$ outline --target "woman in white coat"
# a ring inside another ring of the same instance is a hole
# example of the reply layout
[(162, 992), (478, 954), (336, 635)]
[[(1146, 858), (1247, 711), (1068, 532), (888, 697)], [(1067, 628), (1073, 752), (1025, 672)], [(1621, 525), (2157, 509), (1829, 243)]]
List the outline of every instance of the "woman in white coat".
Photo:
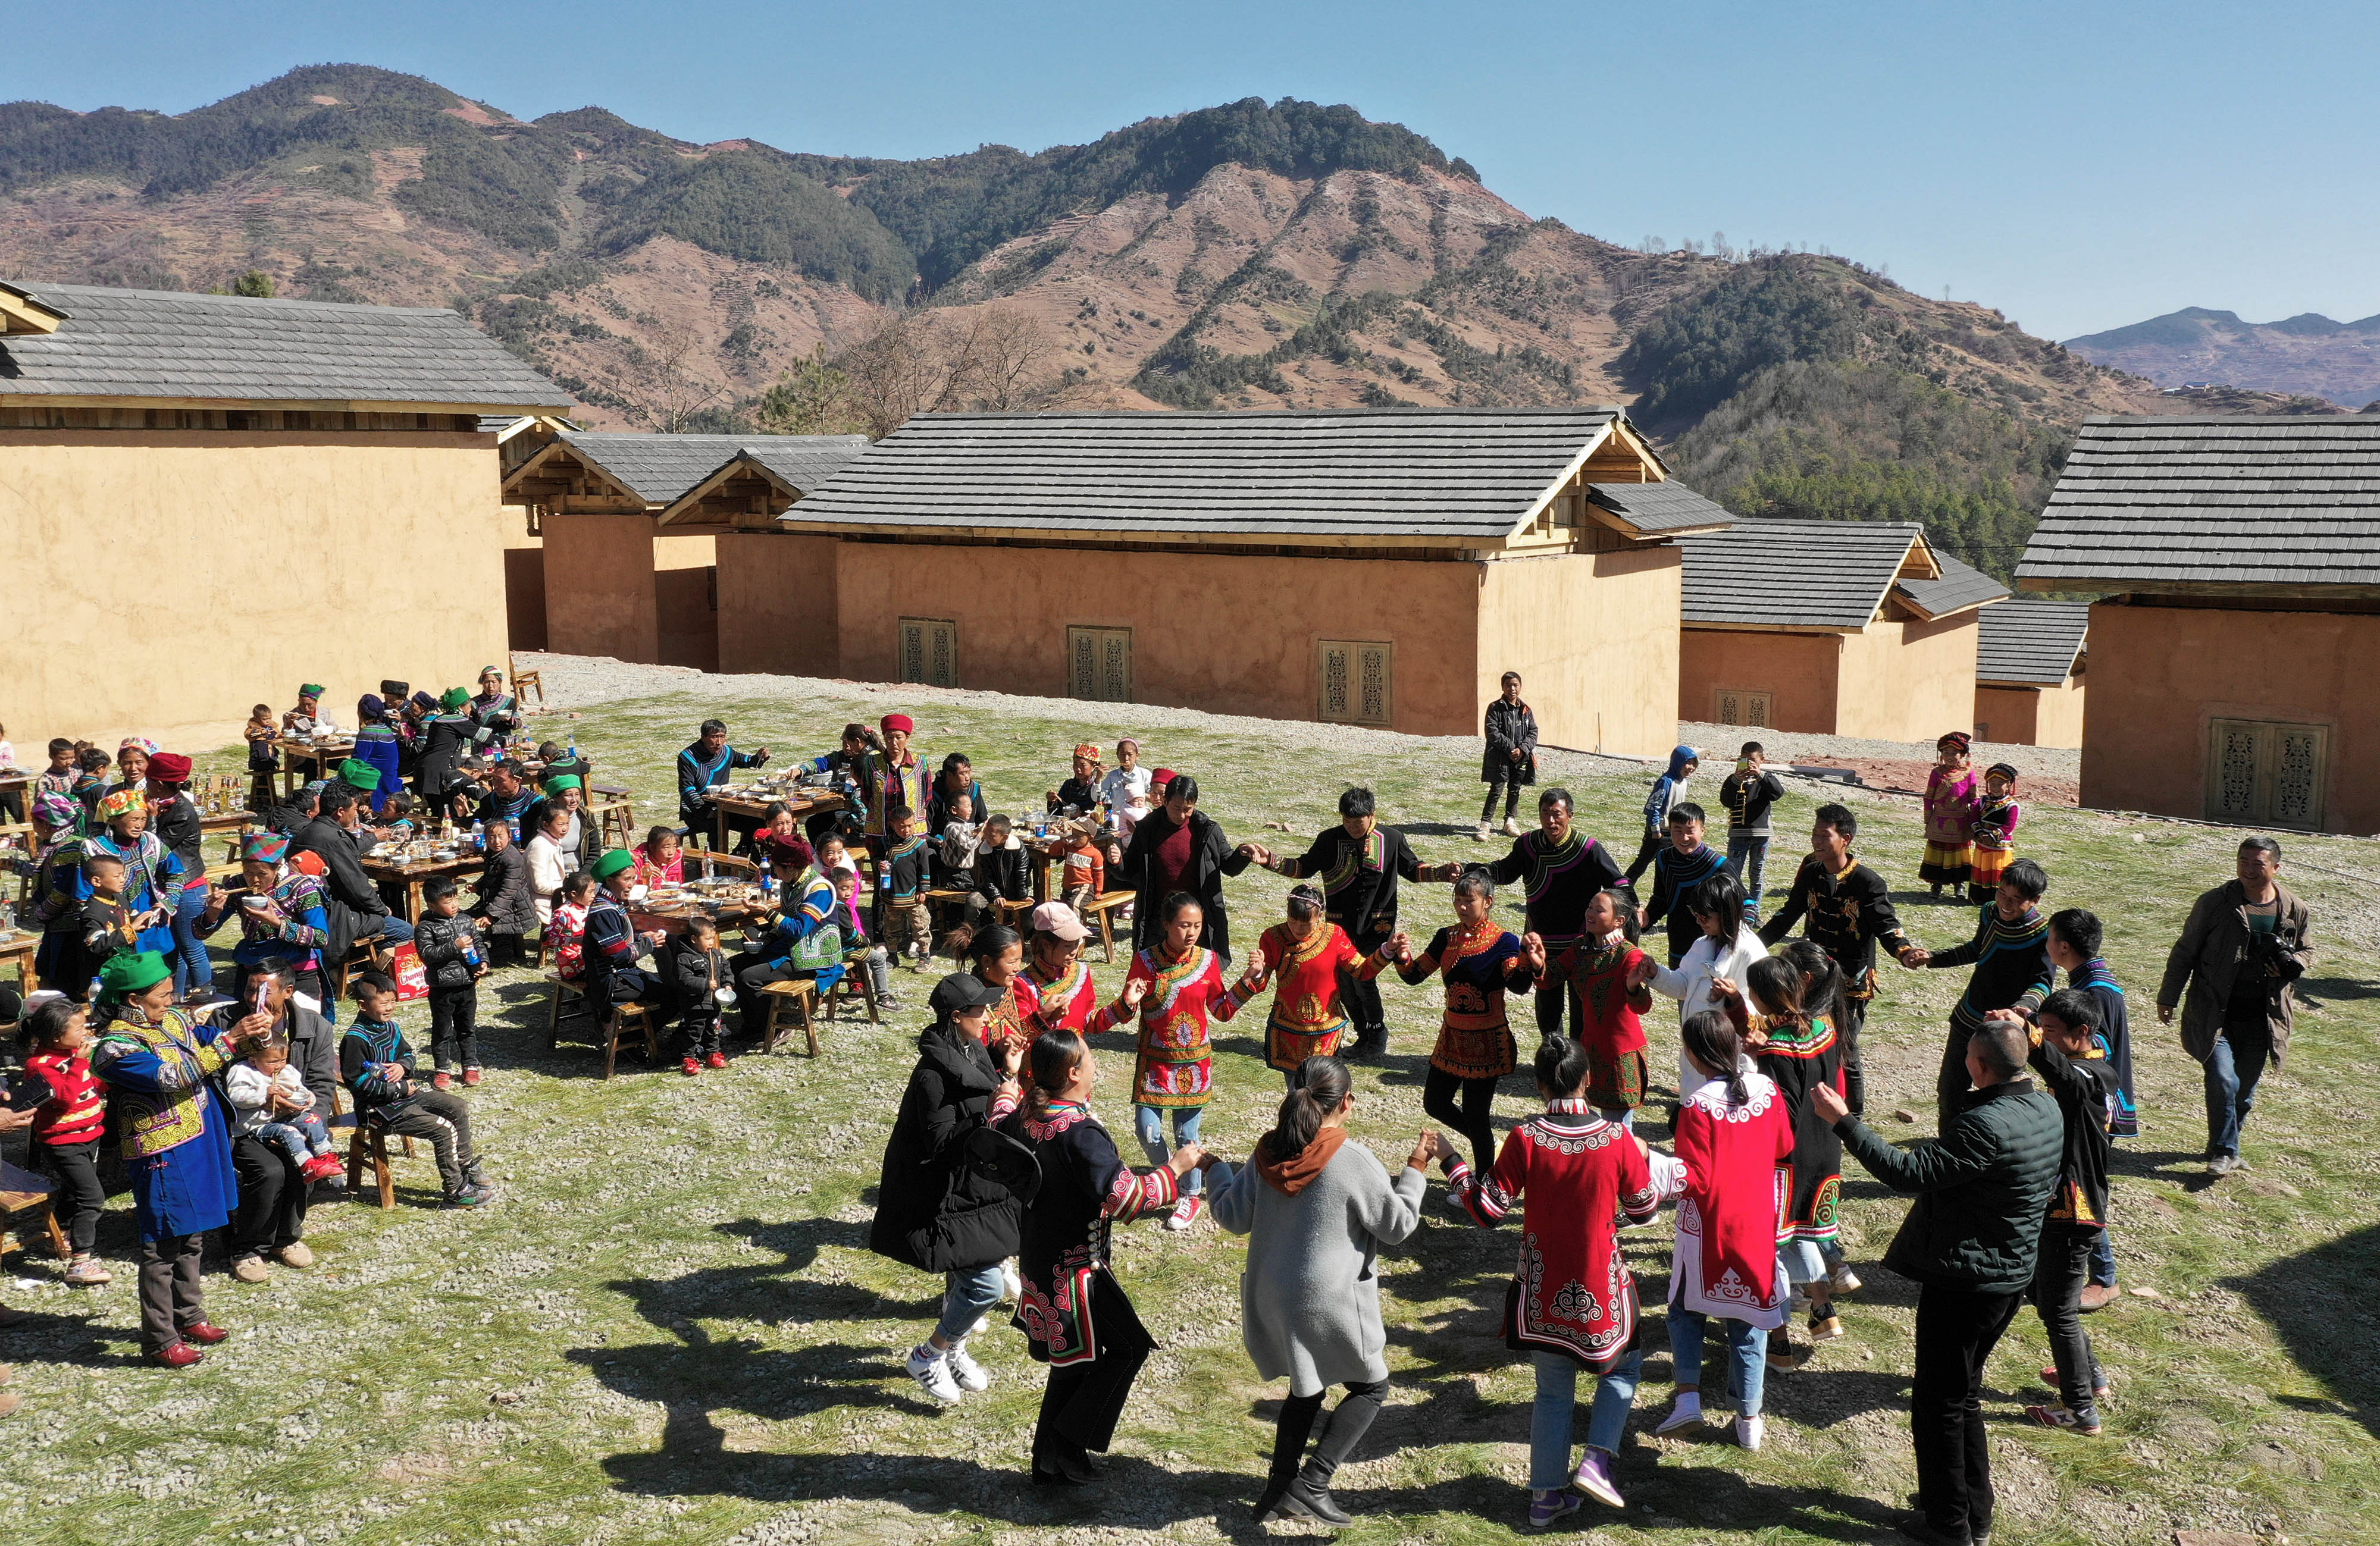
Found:
[[(1719, 980), (1732, 981), (1740, 994), (1745, 990), (1751, 966), (1770, 953), (1756, 932), (1745, 922), (1743, 888), (1732, 876), (1721, 873), (1698, 883), (1688, 892), (1684, 904), (1701, 926), (1704, 934), (1687, 950), (1674, 970), (1661, 967), (1648, 953), (1641, 969), (1652, 990), (1679, 1002), (1680, 1027), (1696, 1014), (1723, 1009), (1712, 987)], [(1678, 1090), (1689, 1093), (1699, 1088), (1706, 1079), (1694, 1066), (1681, 1041)]]
[[(1376, 1261), (1380, 1247), (1399, 1245), (1417, 1229), (1434, 1131), (1427, 1129), (1395, 1180), (1363, 1144), (1345, 1141), (1353, 1095), (1347, 1066), (1333, 1057), (1306, 1058), (1270, 1132), (1259, 1141), (1247, 1166), (1236, 1173), (1218, 1163), (1208, 1183), (1209, 1210), (1221, 1228), (1251, 1237), (1241, 1286), (1245, 1346), (1263, 1379), (1290, 1378), (1291, 1395), (1281, 1407), (1269, 1482), (1254, 1508), (1256, 1521), (1310, 1516), (1339, 1527), (1353, 1522), (1329, 1494), (1332, 1476), (1378, 1416), (1388, 1383)], [(1329, 1385), (1348, 1387), (1310, 1456), (1301, 1460)]]

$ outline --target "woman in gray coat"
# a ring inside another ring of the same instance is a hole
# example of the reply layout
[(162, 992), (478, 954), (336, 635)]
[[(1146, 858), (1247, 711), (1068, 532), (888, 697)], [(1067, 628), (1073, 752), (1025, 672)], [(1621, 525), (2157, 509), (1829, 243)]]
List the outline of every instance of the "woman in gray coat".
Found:
[[(1281, 1407), (1269, 1482), (1253, 1511), (1257, 1521), (1311, 1516), (1340, 1527), (1353, 1521), (1330, 1497), (1330, 1480), (1378, 1416), (1388, 1383), (1376, 1261), (1380, 1247), (1401, 1244), (1417, 1229), (1432, 1134), (1427, 1129), (1401, 1175), (1392, 1181), (1381, 1163), (1362, 1144), (1344, 1141), (1353, 1098), (1348, 1067), (1334, 1057), (1308, 1057), (1280, 1110), (1276, 1128), (1259, 1141), (1248, 1165), (1238, 1172), (1210, 1160), (1209, 1209), (1221, 1228), (1251, 1237), (1241, 1285), (1245, 1346), (1263, 1379), (1290, 1377), (1291, 1395)], [(1299, 1465), (1329, 1385), (1348, 1387), (1309, 1459)]]

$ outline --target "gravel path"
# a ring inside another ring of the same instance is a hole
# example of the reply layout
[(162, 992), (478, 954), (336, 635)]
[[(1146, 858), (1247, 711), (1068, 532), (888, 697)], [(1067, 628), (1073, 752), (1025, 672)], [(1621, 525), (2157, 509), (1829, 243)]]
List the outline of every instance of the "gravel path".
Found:
[[(1936, 748), (1931, 743), (1902, 743), (1860, 738), (1797, 733), (1707, 723), (1681, 723), (1682, 743), (1694, 745), (1704, 753), (1706, 767), (1731, 759), (1731, 755), (1745, 740), (1760, 740), (1771, 762), (1822, 763), (1834, 759), (1866, 759), (1887, 762), (1915, 761), (1931, 765)], [(1972, 762), (1976, 768), (2005, 761), (2026, 776), (2071, 781), (2079, 779), (2080, 750), (1978, 742), (1973, 748)]]

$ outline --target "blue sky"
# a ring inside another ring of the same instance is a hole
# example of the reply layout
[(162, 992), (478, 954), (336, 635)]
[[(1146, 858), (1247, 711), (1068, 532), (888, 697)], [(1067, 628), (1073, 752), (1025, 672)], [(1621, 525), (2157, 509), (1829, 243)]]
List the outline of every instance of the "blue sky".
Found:
[(2380, 152), (2372, 109), (2380, 67), (2380, 4), (2058, 4), (1462, 5), (1246, 3), (780, 5), (290, 4), (253, 0), (231, 8), (140, 0), (78, 0), (71, 26), (39, 26), (0, 58), (0, 98), (186, 111), (306, 62), (362, 62), (420, 74), (525, 117), (593, 103), (688, 140), (752, 137), (786, 149), (900, 156), (1081, 141), (1134, 120), (1252, 95), (1341, 102), (1426, 134), (1524, 210), (1621, 243), (1725, 232), (1732, 245), (1805, 243), (1860, 259), (1914, 289), (1996, 305), (2035, 333), (2068, 337), (2200, 304), (2263, 321), (2308, 310), (2348, 320), (2380, 311)]

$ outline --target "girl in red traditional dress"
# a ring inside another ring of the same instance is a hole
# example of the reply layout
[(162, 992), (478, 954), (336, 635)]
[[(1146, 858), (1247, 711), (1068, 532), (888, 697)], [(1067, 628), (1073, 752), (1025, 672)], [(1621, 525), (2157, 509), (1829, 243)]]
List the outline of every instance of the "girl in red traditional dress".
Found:
[(1000, 1130), (1035, 1148), (1040, 1184), (1021, 1214), (1020, 1254), (1024, 1279), (1015, 1323), (1027, 1334), (1030, 1355), (1051, 1369), (1032, 1442), (1032, 1480), (1036, 1485), (1077, 1486), (1095, 1480), (1088, 1452), (1107, 1450), (1136, 1371), (1155, 1346), (1109, 1265), (1111, 1226), (1162, 1211), (1174, 1202), (1180, 1179), (1195, 1171), (1205, 1153), (1195, 1144), (1184, 1144), (1160, 1168), (1137, 1173), (1124, 1166), (1113, 1142), (1087, 1105), (1095, 1083), (1092, 1054), (1080, 1037), (1065, 1030), (1043, 1033), (1031, 1045), (1026, 1106), (998, 1124)]
[(1367, 956), (1355, 948), (1343, 930), (1325, 917), (1326, 900), (1319, 888), (1301, 884), (1289, 893), (1286, 920), (1265, 930), (1236, 993), (1244, 1003), (1260, 992), (1269, 977), (1279, 981), (1266, 1029), (1267, 1059), (1294, 1089), (1299, 1069), (1308, 1057), (1334, 1055), (1351, 1024), (1341, 1000), (1342, 972), (1367, 983), (1387, 966), (1394, 952), (1411, 948), (1402, 933)]
[[(1614, 1508), (1625, 1506), (1610, 1473), (1635, 1392), (1642, 1358), (1637, 1343), (1639, 1307), (1634, 1282), (1621, 1255), (1613, 1219), (1619, 1211), (1638, 1223), (1653, 1215), (1658, 1201), (1643, 1144), (1628, 1129), (1597, 1115), (1585, 1094), (1591, 1064), (1585, 1045), (1553, 1033), (1542, 1039), (1534, 1069), (1548, 1109), (1512, 1129), (1490, 1175), (1478, 1177), (1441, 1134), (1434, 1141), (1454, 1198), (1482, 1227), (1493, 1227), (1517, 1206), (1524, 1208), (1522, 1242), (1501, 1323), (1509, 1347), (1531, 1354), (1537, 1382), (1531, 1424), (1530, 1524), (1539, 1529), (1582, 1504), (1563, 1485), (1565, 1480)], [(1597, 1376), (1585, 1453), (1573, 1473), (1569, 1466), (1577, 1372), (1582, 1366)]]
[(975, 975), (1000, 995), (985, 1022), (985, 1045), (996, 1053), (1004, 1045), (1021, 1049), (1030, 1045), (1041, 1029), (1032, 1019), (1032, 1006), (1025, 1000), (1031, 989), (1019, 990), (1025, 952), (1022, 938), (1014, 929), (999, 924), (970, 932), (965, 924), (953, 929), (945, 946), (967, 964)]
[(1759, 1449), (1763, 1437), (1764, 1332), (1783, 1326), (1791, 1290), (1777, 1268), (1780, 1223), (1786, 1203), (1794, 1134), (1786, 1105), (1776, 1085), (1744, 1057), (1737, 1032), (1725, 1014), (1706, 1010), (1688, 1017), (1681, 1027), (1685, 1054), (1699, 1082), (1685, 1094), (1674, 1127), (1676, 1157), (1651, 1155), (1654, 1177), (1665, 1195), (1680, 1195), (1667, 1315), (1677, 1385), (1675, 1402), (1656, 1432), (1699, 1427), (1705, 1417), (1700, 1387), (1707, 1321), (1720, 1320), (1730, 1349), (1728, 1388), (1737, 1404), (1736, 1437), (1743, 1448)]
[[(1633, 1128), (1633, 1110), (1643, 1103), (1647, 1082), (1646, 1042), (1640, 1018), (1651, 1009), (1650, 983), (1656, 964), (1633, 944), (1635, 906), (1624, 894), (1604, 889), (1589, 900), (1580, 938), (1561, 952), (1555, 968), (1572, 994), (1572, 1021), (1590, 1064), (1584, 1095), (1605, 1118)], [(1544, 943), (1534, 932), (1526, 942), (1534, 959), (1544, 960)]]
[[(1465, 867), (1452, 888), (1457, 925), (1438, 932), (1424, 953), (1415, 958), (1408, 948), (1399, 953), (1397, 972), (1409, 984), (1418, 984), (1435, 972), (1443, 977), (1444, 1009), (1424, 1088), (1423, 1102), (1427, 1115), (1447, 1124), (1470, 1140), (1475, 1165), (1483, 1171), (1491, 1166), (1494, 1151), (1492, 1104), (1499, 1081), (1516, 1068), (1517, 1048), (1508, 1020), (1507, 993), (1526, 991), (1536, 980), (1531, 957), (1520, 937), (1496, 924), (1491, 917), (1496, 882), (1486, 865)], [(1542, 946), (1535, 964), (1542, 965)]]
[(1081, 952), (1088, 932), (1075, 910), (1062, 902), (1045, 902), (1035, 908), (1022, 969), (1015, 986), (1020, 1010), (1040, 1030), (1065, 1029), (1088, 1037), (1112, 1029), (1117, 1021), (1111, 1009), (1099, 1003), (1096, 985)]
[[(1196, 1148), (1201, 1117), (1214, 1091), (1208, 1019), (1228, 1022), (1253, 994), (1227, 983), (1217, 952), (1197, 944), (1205, 921), (1200, 904), (1187, 893), (1175, 892), (1160, 907), (1157, 943), (1135, 953), (1121, 1000), (1103, 1012), (1112, 1023), (1141, 1022), (1133, 1080), (1136, 1134), (1152, 1164), (1166, 1165), (1182, 1147)], [(1164, 1226), (1177, 1232), (1191, 1227), (1203, 1209), (1203, 1176), (1194, 1172), (1184, 1178), (1181, 1196)], [(1176, 1149), (1165, 1144), (1165, 1120), (1170, 1111)]]
[(1924, 799), (1926, 848), (1918, 874), (1931, 887), (1933, 898), (1938, 901), (1946, 886), (1951, 888), (1954, 901), (1972, 876), (1973, 827), (1982, 805), (1977, 782), (1970, 765), (1972, 736), (1955, 731), (1944, 734), (1937, 743), (1937, 765), (1930, 771)]

